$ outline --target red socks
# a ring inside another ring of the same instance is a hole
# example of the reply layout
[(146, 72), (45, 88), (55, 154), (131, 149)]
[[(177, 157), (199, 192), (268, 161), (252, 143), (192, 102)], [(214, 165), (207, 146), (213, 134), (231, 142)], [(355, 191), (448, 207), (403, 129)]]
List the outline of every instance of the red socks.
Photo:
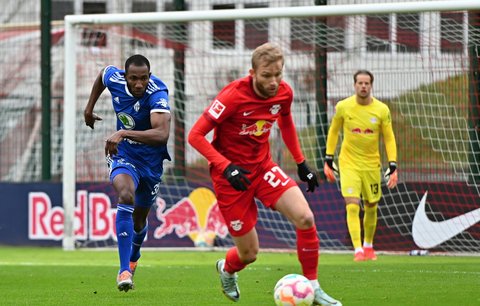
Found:
[(247, 266), (246, 264), (242, 263), (238, 255), (238, 252), (236, 247), (232, 247), (227, 251), (225, 263), (224, 270), (229, 273), (232, 274), (239, 271), (243, 269)]
[(296, 230), (297, 236), (297, 255), (299, 260), (302, 267), (303, 275), (310, 280), (316, 280), (318, 276), (318, 272), (317, 271), (318, 267), (319, 253), (319, 240), (316, 229), (315, 225), (310, 228), (305, 230), (299, 229)]

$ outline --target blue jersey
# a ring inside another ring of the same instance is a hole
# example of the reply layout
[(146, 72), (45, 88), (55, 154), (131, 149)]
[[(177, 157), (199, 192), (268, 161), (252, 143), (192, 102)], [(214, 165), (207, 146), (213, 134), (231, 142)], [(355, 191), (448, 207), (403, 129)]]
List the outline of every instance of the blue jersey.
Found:
[[(102, 78), (102, 82), (111, 93), (113, 107), (117, 117), (117, 129), (136, 130), (141, 131), (151, 129), (150, 114), (154, 112), (170, 113), (170, 109), (168, 101), (168, 90), (166, 86), (160, 79), (153, 75), (151, 75), (145, 94), (140, 99), (133, 96), (128, 89), (125, 77), (125, 71), (112, 66), (107, 66), (104, 70)], [(171, 160), (166, 145), (160, 146), (152, 146), (127, 139), (118, 144), (118, 158), (122, 158), (129, 163), (133, 164), (137, 169), (146, 174), (154, 176), (163, 174), (163, 159)]]

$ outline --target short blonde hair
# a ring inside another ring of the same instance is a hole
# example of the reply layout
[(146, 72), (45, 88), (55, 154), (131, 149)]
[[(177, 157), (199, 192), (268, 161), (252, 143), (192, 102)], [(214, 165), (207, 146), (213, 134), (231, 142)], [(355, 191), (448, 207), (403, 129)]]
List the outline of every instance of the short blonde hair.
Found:
[(253, 52), (251, 62), (252, 60), (252, 67), (254, 70), (259, 66), (261, 62), (265, 62), (268, 64), (281, 60), (283, 65), (284, 59), (283, 52), (279, 45), (272, 43), (267, 42), (257, 47)]

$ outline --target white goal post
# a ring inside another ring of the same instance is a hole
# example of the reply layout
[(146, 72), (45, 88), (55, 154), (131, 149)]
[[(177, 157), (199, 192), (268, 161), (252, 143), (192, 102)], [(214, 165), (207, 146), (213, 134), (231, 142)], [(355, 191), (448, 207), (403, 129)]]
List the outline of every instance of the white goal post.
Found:
[(117, 14), (69, 15), (65, 17), (64, 61), (64, 90), (63, 135), (63, 189), (64, 227), (63, 250), (75, 250), (74, 223), (74, 212), (77, 199), (76, 190), (76, 174), (77, 169), (76, 158), (76, 139), (78, 116), (77, 70), (78, 64), (76, 54), (76, 49), (79, 44), (75, 31), (78, 26), (94, 24), (99, 25), (132, 24), (155, 24), (181, 22), (214, 21), (260, 19), (341, 16), (426, 12), (457, 11), (463, 11), (480, 10), (480, 0), (466, 0), (462, 1), (435, 1), (361, 4), (351, 5), (338, 5), (287, 7), (240, 9), (190, 11)]

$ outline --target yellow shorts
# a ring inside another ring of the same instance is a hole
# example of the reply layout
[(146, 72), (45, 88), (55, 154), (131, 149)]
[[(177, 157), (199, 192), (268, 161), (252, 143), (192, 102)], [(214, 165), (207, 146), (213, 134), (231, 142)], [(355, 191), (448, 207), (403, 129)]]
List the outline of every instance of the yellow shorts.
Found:
[(366, 170), (344, 169), (340, 168), (340, 176), (341, 192), (343, 197), (349, 197), (362, 198), (370, 203), (377, 203), (380, 201), (382, 193), (381, 188), (381, 175), (379, 169), (371, 170)]

